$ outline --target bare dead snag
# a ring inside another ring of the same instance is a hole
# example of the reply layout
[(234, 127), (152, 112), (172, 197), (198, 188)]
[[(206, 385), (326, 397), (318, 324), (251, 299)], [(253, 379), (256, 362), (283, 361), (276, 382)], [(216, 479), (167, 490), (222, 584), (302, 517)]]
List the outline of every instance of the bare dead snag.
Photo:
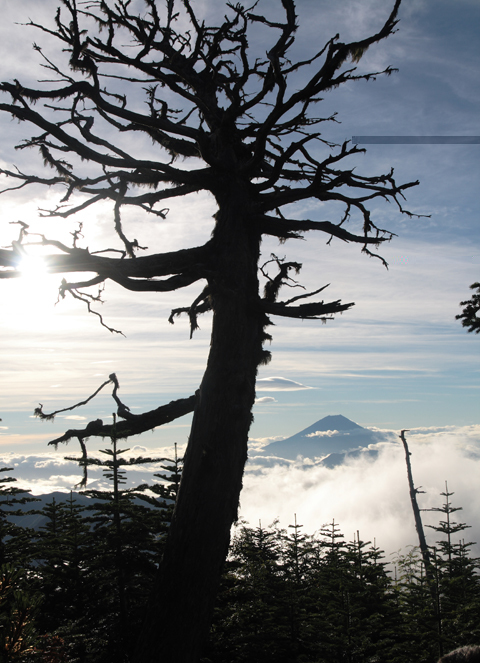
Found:
[(426, 579), (431, 597), (433, 610), (436, 620), (438, 632), (440, 655), (442, 655), (441, 628), (441, 616), (435, 569), (432, 563), (429, 550), (424, 532), (420, 510), (417, 500), (417, 494), (425, 492), (414, 486), (413, 477), (410, 459), (411, 454), (409, 450), (405, 435), (408, 430), (406, 429), (401, 431), (400, 438), (404, 447), (410, 496), (417, 534), (418, 536), (420, 549), (424, 566)]

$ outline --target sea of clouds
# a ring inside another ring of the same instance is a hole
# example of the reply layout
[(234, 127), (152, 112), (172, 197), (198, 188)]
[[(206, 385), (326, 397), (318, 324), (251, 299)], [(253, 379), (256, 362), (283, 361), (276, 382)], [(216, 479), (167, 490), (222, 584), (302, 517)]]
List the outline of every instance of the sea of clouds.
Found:
[[(389, 554), (418, 543), (410, 501), (404, 450), (396, 431), (372, 429), (384, 435), (387, 441), (369, 446), (378, 454), (364, 454), (357, 457), (347, 457), (344, 464), (331, 468), (320, 465), (322, 461), (299, 458), (295, 461), (270, 458), (261, 455), (261, 450), (270, 440), (260, 440), (252, 445), (254, 450), (246, 472), (241, 500), (241, 515), (252, 525), (268, 525), (278, 518), (281, 527), (286, 527), (294, 522), (295, 515), (308, 534), (335, 520), (347, 540), (352, 540), (359, 530), (361, 539), (374, 542)], [(480, 543), (480, 524), (477, 519), (480, 508), (480, 492), (478, 488), (478, 478), (480, 470), (480, 425), (462, 427), (418, 428), (406, 433), (410, 451), (415, 486), (425, 492), (418, 495), (420, 509), (440, 508), (446, 499), (440, 494), (447, 489), (454, 494), (450, 499), (454, 507), (463, 507), (453, 515), (453, 521), (466, 523), (472, 527), (456, 537)], [(443, 514), (425, 511), (423, 517), (425, 525), (437, 525)], [(439, 536), (432, 529), (425, 529), (429, 545), (434, 545)]]
[[(331, 468), (323, 466), (320, 459), (298, 458), (293, 461), (266, 456), (262, 451), (273, 438), (250, 441), (250, 458), (246, 468), (240, 507), (240, 518), (253, 526), (267, 526), (278, 520), (279, 526), (286, 529), (296, 518), (305, 532), (312, 534), (335, 519), (347, 540), (353, 540), (359, 531), (361, 539), (374, 542), (390, 556), (397, 551), (417, 544), (406, 473), (405, 454), (397, 432), (374, 429), (387, 440), (370, 446), (378, 453), (350, 457), (341, 465)], [(425, 525), (436, 525), (443, 515), (429, 510), (443, 505), (447, 481), (453, 507), (463, 508), (452, 516), (454, 521), (468, 524), (470, 528), (456, 536), (468, 542), (480, 542), (480, 492), (477, 485), (480, 472), (480, 424), (462, 427), (418, 428), (407, 432), (415, 486), (425, 492), (417, 495)], [(83, 475), (76, 461), (64, 459), (68, 451), (72, 457), (79, 456), (73, 447), (34, 455), (0, 454), (0, 464), (14, 469), (9, 473), (1, 473), (17, 478), (17, 486), (29, 488), (33, 494), (77, 490)], [(165, 458), (173, 458), (175, 449), (166, 447), (155, 449), (135, 445), (124, 456), (158, 457), (159, 461), (128, 467), (126, 488), (154, 481), (153, 474), (160, 471)], [(108, 481), (99, 468), (90, 468), (87, 489), (107, 487)], [(433, 546), (440, 536), (428, 527), (426, 533), (429, 544)], [(107, 457), (98, 450), (93, 455)], [(478, 544), (474, 549), (480, 552)]]

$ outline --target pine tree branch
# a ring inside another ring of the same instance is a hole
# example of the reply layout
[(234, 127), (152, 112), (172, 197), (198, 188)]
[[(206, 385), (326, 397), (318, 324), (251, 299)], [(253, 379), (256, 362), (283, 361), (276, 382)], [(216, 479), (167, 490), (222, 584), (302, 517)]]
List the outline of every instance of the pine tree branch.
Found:
[(480, 282), (475, 282), (469, 287), (473, 290), (477, 289), (477, 292), (472, 295), (471, 299), (460, 302), (460, 305), (464, 307), (463, 312), (455, 316), (457, 320), (462, 320), (462, 327), (466, 327), (468, 332), (480, 333), (480, 319), (479, 315), (480, 311)]

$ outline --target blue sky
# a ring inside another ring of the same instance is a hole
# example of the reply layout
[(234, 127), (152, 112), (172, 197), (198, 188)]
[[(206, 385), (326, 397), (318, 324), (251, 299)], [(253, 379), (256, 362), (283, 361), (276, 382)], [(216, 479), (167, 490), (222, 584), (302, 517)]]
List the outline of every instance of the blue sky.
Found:
[[(327, 297), (357, 303), (353, 309), (327, 324), (278, 319), (273, 331), (272, 363), (260, 371), (252, 439), (287, 437), (325, 416), (339, 413), (364, 426), (393, 430), (404, 428), (447, 430), (453, 441), (455, 431), (480, 430), (480, 338), (466, 333), (454, 318), (460, 311), (459, 302), (469, 296), (469, 285), (480, 278), (479, 145), (372, 145), (353, 162), (360, 174), (385, 173), (393, 165), (398, 183), (420, 179), (420, 186), (409, 190), (405, 208), (430, 217), (408, 219), (391, 205), (376, 203), (371, 208), (377, 223), (399, 235), (381, 251), (391, 267), (387, 272), (380, 262), (361, 255), (357, 247), (337, 241), (326, 247), (326, 237), (312, 234), (282, 246), (268, 238), (262, 248), (266, 260), (272, 252), (304, 264), (300, 280), (309, 290), (330, 283)], [(89, 395), (113, 370), (118, 374), (124, 401), (138, 411), (193, 393), (200, 381), (208, 351), (210, 319), (206, 318), (191, 342), (186, 321), (179, 320), (173, 328), (167, 321), (170, 309), (190, 303), (197, 293), (194, 289), (173, 294), (131, 295), (109, 284), (101, 311), (110, 325), (122, 329), (126, 337), (108, 334), (78, 303), (65, 301), (55, 306), (58, 277), (38, 277), (18, 283), (1, 282), (2, 312), (0, 323), (0, 452), (30, 455), (46, 454), (48, 441), (76, 422), (59, 416), (53, 424), (39, 422), (30, 416), (39, 401), (52, 410)], [(339, 123), (325, 123), (324, 138), (340, 142), (355, 135), (480, 135), (480, 43), (478, 39), (480, 5), (474, 0), (403, 0), (397, 34), (366, 52), (358, 67), (361, 72), (397, 67), (399, 72), (373, 81), (351, 84), (330, 93), (318, 107), (325, 116), (337, 111)], [(342, 42), (366, 36), (383, 23), (393, 3), (382, 0), (344, 0), (339, 4), (321, 0), (297, 1), (299, 24), (297, 54), (305, 54), (307, 47), (317, 48), (339, 31)], [(133, 213), (126, 217), (130, 232), (155, 251), (196, 245), (208, 239), (215, 207), (205, 196), (190, 196), (174, 203), (165, 223), (141, 220)], [(50, 50), (47, 38), (13, 22), (52, 17), (56, 2), (21, 0), (3, 10), (1, 80), (17, 78), (26, 83), (42, 74), (30, 44), (36, 40)], [(74, 225), (49, 221), (47, 231), (36, 210), (53, 206), (62, 192), (33, 189), (0, 195), (0, 245), (9, 245), (16, 231), (8, 222), (22, 219), (51, 236), (67, 237)], [(12, 150), (15, 142), (30, 134), (28, 128), (1, 116), (0, 164), (26, 167), (36, 155)], [(148, 448), (185, 442), (189, 430), (187, 418), (136, 441)], [(112, 210), (101, 206), (83, 217), (90, 248), (106, 239)], [(317, 203), (295, 207), (296, 218), (338, 219), (338, 209)], [(107, 419), (114, 407), (107, 395), (73, 416)], [(207, 14), (219, 6), (205, 0), (199, 4)], [(266, 12), (279, 4), (266, 0)], [(474, 468), (466, 465), (458, 476)]]

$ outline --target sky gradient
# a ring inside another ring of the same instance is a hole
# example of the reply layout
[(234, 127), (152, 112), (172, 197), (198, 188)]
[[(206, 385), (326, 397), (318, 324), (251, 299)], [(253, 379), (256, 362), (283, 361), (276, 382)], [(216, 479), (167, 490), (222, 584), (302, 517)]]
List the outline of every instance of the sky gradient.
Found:
[[(394, 206), (375, 201), (370, 207), (376, 224), (398, 235), (380, 251), (389, 264), (388, 272), (379, 261), (360, 254), (359, 247), (335, 240), (327, 247), (325, 235), (306, 234), (306, 241), (290, 240), (281, 247), (272, 237), (265, 240), (261, 249), (266, 262), (272, 252), (304, 264), (299, 280), (309, 291), (329, 283), (325, 298), (355, 302), (353, 309), (327, 323), (278, 319), (272, 329), (272, 362), (260, 371), (251, 437), (255, 440), (288, 437), (328, 414), (341, 414), (363, 426), (397, 431), (403, 428), (432, 430), (428, 444), (435, 444), (434, 430), (447, 431), (453, 449), (468, 427), (470, 445), (480, 444), (480, 337), (466, 333), (454, 316), (460, 312), (459, 301), (469, 298), (469, 285), (480, 278), (479, 145), (366, 145), (367, 152), (350, 161), (360, 174), (378, 174), (394, 167), (397, 182), (420, 180), (420, 186), (408, 190), (405, 208), (422, 218), (402, 216)], [(172, 328), (167, 319), (171, 308), (188, 305), (197, 294), (194, 288), (177, 293), (132, 295), (109, 283), (101, 311), (107, 323), (126, 335), (111, 335), (77, 302), (64, 300), (55, 306), (59, 277), (35, 275), (17, 282), (1, 281), (0, 360), (0, 453), (33, 456), (48, 452), (46, 443), (74, 425), (67, 415), (50, 424), (32, 418), (33, 409), (41, 401), (46, 411), (67, 406), (89, 395), (114, 371), (120, 380), (122, 399), (136, 412), (194, 393), (201, 379), (209, 346), (210, 319), (200, 319), (201, 328), (190, 341), (187, 321), (179, 319)], [(472, 0), (403, 0), (397, 33), (369, 50), (359, 63), (359, 72), (382, 70), (390, 64), (400, 72), (368, 82), (351, 83), (330, 93), (318, 107), (324, 117), (338, 111), (337, 120), (322, 126), (324, 138), (340, 143), (357, 135), (480, 135), (480, 48), (478, 38), (480, 5)], [(299, 22), (297, 56), (305, 56), (307, 47), (317, 48), (339, 31), (342, 42), (366, 36), (381, 27), (394, 3), (381, 0), (346, 0), (340, 4), (318, 0), (298, 0)], [(171, 203), (166, 221), (151, 221), (132, 211), (124, 216), (129, 232), (153, 252), (198, 245), (208, 238), (215, 208), (208, 196), (192, 195)], [(24, 85), (43, 75), (31, 43), (40, 42), (49, 56), (55, 52), (47, 36), (13, 23), (29, 20), (52, 21), (57, 2), (22, 0), (7, 5), (1, 30), (1, 80), (19, 79)], [(76, 223), (38, 219), (38, 209), (52, 208), (63, 192), (33, 187), (0, 195), (0, 246), (9, 246), (18, 229), (8, 223), (21, 219), (48, 236), (68, 239)], [(36, 132), (1, 115), (0, 165), (25, 168), (38, 157), (31, 151), (14, 152), (14, 144)], [(85, 247), (104, 246), (110, 232), (112, 212), (107, 204), (79, 216), (85, 223)], [(187, 441), (189, 417), (136, 440), (148, 449)], [(338, 221), (339, 208), (315, 202), (295, 206), (296, 217)], [(69, 416), (108, 419), (115, 407), (108, 395)], [(475, 467), (460, 450), (452, 467), (465, 482)], [(208, 15), (215, 11), (213, 2), (198, 3)], [(263, 3), (266, 14), (279, 4), (268, 0)], [(437, 452), (446, 457), (444, 439)], [(440, 493), (446, 476), (437, 481)]]

